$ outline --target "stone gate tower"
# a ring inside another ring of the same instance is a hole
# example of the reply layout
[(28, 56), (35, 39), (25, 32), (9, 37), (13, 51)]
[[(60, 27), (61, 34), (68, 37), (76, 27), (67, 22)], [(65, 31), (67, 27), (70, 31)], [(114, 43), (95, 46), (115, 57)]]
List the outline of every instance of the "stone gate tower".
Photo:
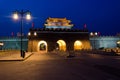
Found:
[(45, 27), (43, 28), (31, 28), (29, 34), (28, 47), (28, 51), (32, 51), (37, 52), (42, 51), (46, 51), (46, 52), (55, 50), (66, 51), (77, 50), (90, 49), (89, 33), (87, 29), (77, 30), (79, 29), (74, 30), (76, 29), (71, 29), (73, 26), (73, 24), (71, 24), (71, 21), (66, 19), (67, 18), (49, 18), (46, 20)]

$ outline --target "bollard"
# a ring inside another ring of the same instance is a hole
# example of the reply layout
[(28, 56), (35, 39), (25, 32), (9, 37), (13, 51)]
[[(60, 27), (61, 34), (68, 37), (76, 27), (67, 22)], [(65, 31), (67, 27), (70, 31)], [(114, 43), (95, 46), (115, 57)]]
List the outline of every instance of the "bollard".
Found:
[(21, 53), (21, 57), (23, 57), (23, 51), (21, 49), (20, 55)]
[(21, 53), (21, 57), (23, 57), (24, 59), (25, 55), (25, 51), (22, 50)]
[(24, 59), (25, 55), (25, 51), (23, 51), (23, 56), (22, 56)]

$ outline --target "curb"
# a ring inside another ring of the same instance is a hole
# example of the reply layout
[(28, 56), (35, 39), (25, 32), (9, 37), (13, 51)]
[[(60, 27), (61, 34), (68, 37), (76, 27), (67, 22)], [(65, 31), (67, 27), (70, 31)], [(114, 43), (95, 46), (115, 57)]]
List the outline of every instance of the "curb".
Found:
[(30, 54), (30, 55), (22, 59), (17, 59), (11, 60), (13, 59), (9, 60), (0, 60), (0, 62), (6, 62), (19, 61), (24, 61), (29, 58), (29, 57), (33, 55), (33, 53)]
[(22, 59), (22, 61), (23, 61), (27, 59), (34, 54), (32, 52), (30, 55), (25, 58)]

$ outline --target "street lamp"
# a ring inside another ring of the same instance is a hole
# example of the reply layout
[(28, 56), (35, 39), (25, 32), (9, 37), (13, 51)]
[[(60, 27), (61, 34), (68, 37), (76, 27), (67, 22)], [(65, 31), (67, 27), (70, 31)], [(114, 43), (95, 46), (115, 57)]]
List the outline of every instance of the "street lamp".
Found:
[(14, 19), (16, 20), (20, 19), (19, 18), (20, 15), (21, 25), (21, 49), (20, 47), (21, 57), (25, 58), (24, 57), (22, 47), (22, 42), (23, 34), (22, 36), (23, 27), (23, 23), (24, 15), (27, 17), (24, 17), (28, 20), (31, 20), (31, 15), (30, 11), (26, 10), (28, 11), (24, 11), (23, 10), (19, 11), (14, 11), (13, 16)]

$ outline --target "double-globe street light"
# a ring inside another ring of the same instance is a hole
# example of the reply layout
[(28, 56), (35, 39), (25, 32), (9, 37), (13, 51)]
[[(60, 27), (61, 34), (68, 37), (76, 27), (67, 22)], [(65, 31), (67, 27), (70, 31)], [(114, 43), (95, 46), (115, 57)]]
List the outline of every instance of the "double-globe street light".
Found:
[[(22, 49), (23, 49), (22, 46), (22, 42), (23, 34), (22, 36), (23, 28), (23, 22), (24, 18), (28, 19), (26, 20), (31, 20), (31, 14), (29, 10), (25, 11), (23, 10), (19, 11), (17, 10), (13, 12), (13, 18), (16, 20), (20, 19), (21, 21), (21, 30), (20, 34), (21, 38), (21, 46), (20, 50), (21, 56), (22, 57), (24, 58), (25, 54)], [(25, 16), (26, 17), (24, 17), (24, 16)]]

